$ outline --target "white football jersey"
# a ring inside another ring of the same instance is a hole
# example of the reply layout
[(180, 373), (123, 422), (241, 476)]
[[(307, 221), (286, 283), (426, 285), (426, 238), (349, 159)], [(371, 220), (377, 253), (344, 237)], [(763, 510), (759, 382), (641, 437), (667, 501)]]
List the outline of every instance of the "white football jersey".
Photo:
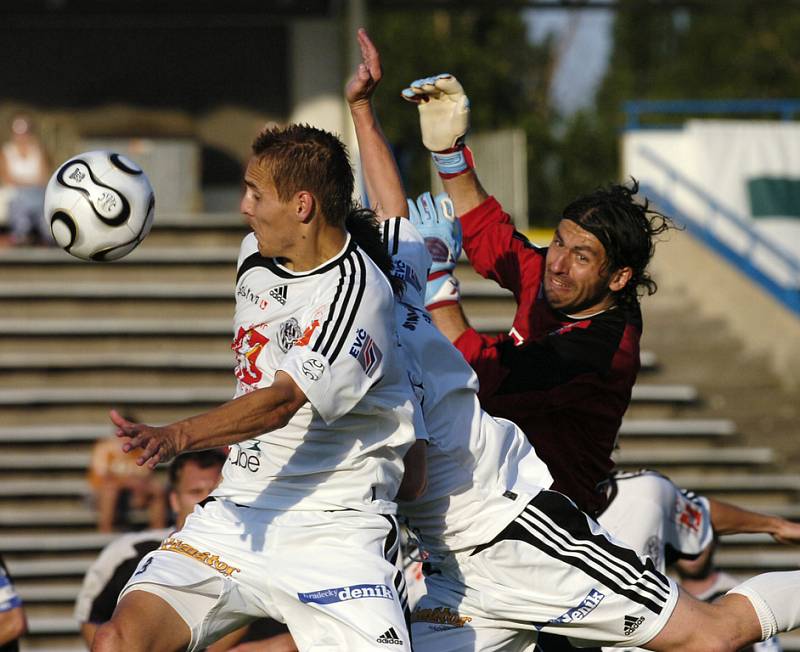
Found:
[(403, 472), (402, 457), (415, 439), (413, 423), (414, 398), (404, 367), (399, 362), (399, 349), (392, 311), (394, 297), (387, 279), (350, 237), (340, 253), (317, 269), (296, 273), (259, 254), (255, 237), (251, 233), (243, 240), (238, 263), (233, 349), (236, 356), (237, 397), (272, 383), (278, 369), (289, 374), (309, 398), (285, 427), (232, 446), (219, 487), (211, 494), (247, 506), (284, 510), (311, 510), (352, 509), (376, 513), (394, 513), (394, 500)]
[[(478, 383), (477, 376), (462, 355), (434, 325), (423, 306), (424, 286), (430, 264), (423, 238), (408, 219), (394, 218), (383, 224), (384, 241), (394, 261), (393, 274), (406, 280), (406, 290), (396, 305), (397, 324), (402, 347), (413, 358), (422, 362), (422, 408), (428, 436), (428, 486), (425, 494), (414, 502), (401, 503), (400, 509), (426, 550), (431, 553), (461, 550), (489, 541), (523, 510), (529, 500), (552, 483), (552, 477), (521, 430), (510, 421), (493, 418), (482, 410), (477, 397)], [(422, 279), (421, 289), (408, 279)]]

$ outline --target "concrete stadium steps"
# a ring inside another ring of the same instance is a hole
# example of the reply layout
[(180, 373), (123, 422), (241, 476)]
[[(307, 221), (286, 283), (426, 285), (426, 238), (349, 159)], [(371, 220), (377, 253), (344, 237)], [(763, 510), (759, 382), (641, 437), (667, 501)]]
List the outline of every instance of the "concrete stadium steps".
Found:
[[(234, 266), (244, 227), (239, 215), (159, 215), (151, 235), (135, 253), (110, 265), (78, 262), (57, 249), (7, 249), (0, 258), (0, 472), (0, 551), (7, 559), (29, 609), (31, 632), (22, 649), (61, 652), (83, 649), (70, 613), (83, 571), (109, 537), (95, 533), (95, 517), (86, 482), (86, 466), (92, 442), (111, 433), (108, 408), (132, 411), (141, 420), (156, 423), (171, 421), (227, 400), (233, 392), (231, 340)], [(800, 520), (800, 483), (771, 450), (770, 439), (754, 438), (760, 423), (747, 417), (741, 387), (763, 385), (734, 354), (736, 344), (720, 333), (720, 325), (699, 321), (678, 297), (658, 308), (659, 295), (645, 301), (645, 335), (641, 374), (620, 433), (620, 464), (626, 468), (655, 467), (669, 474), (680, 486)], [(509, 293), (476, 275), (462, 259), (458, 271), (468, 316), (473, 326), (486, 333), (508, 332), (515, 309)], [(797, 566), (788, 549), (763, 537), (723, 539), (719, 557), (725, 570), (744, 576), (760, 570)], [(717, 385), (736, 388), (735, 401), (722, 402)], [(133, 512), (134, 522), (143, 528), (146, 514)]]

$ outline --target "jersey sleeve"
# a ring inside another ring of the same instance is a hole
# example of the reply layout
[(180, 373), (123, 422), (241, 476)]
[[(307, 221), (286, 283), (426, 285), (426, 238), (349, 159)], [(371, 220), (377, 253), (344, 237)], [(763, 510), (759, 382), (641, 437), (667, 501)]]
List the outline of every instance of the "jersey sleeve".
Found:
[(289, 374), (303, 391), (313, 407), (328, 424), (348, 413), (385, 374), (386, 366), (396, 362), (396, 337), (392, 325), (394, 317), (391, 289), (384, 278), (373, 278), (371, 282), (361, 285), (355, 278), (353, 292), (348, 296), (344, 293), (330, 299), (326, 306), (312, 308), (305, 321), (313, 327), (309, 337), (296, 342), (283, 359), (279, 369)]
[(392, 260), (392, 274), (403, 282), (404, 290), (402, 300), (416, 306), (424, 307), (425, 288), (428, 274), (432, 261), (423, 237), (409, 219), (397, 217), (384, 221), (382, 225), (382, 239)]
[(503, 211), (501, 206), (494, 197), (490, 197), (481, 204), (460, 217), (463, 235), (463, 248), (472, 266), (481, 276), (493, 280), (503, 287), (513, 292), (518, 302), (524, 285), (533, 287), (540, 282), (542, 250), (535, 246), (522, 234), (516, 230), (509, 215)]
[(6, 570), (4, 563), (0, 559), (0, 613), (7, 612), (22, 606), (22, 602)]

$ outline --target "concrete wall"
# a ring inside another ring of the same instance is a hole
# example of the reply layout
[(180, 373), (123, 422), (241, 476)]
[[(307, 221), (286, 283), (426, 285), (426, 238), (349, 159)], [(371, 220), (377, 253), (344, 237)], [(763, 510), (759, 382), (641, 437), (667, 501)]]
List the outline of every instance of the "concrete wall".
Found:
[(800, 319), (745, 276), (685, 231), (672, 231), (668, 241), (658, 243), (652, 265), (652, 271), (661, 291), (677, 294), (697, 303), (704, 314), (710, 317), (723, 318), (743, 344), (748, 353), (764, 357), (788, 389), (800, 389)]

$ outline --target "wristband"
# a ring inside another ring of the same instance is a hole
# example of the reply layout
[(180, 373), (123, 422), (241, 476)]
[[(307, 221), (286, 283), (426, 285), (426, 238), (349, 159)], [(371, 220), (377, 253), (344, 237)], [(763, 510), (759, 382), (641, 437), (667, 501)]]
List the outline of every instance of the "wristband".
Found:
[(431, 157), (441, 179), (449, 179), (457, 176), (469, 170), (474, 169), (474, 160), (473, 155), (470, 149), (467, 145), (460, 143), (456, 147), (439, 152), (431, 152)]

